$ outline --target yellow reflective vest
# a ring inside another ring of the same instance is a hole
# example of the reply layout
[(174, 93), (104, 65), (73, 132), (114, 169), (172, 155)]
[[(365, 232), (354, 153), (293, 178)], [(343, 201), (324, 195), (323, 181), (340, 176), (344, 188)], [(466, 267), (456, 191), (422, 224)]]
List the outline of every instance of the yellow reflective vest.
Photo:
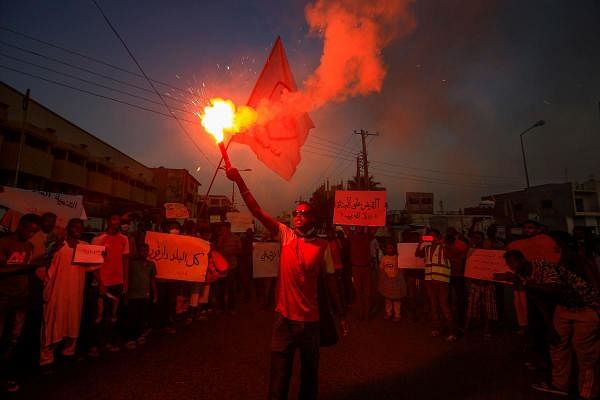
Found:
[(450, 283), (451, 268), (449, 259), (446, 257), (443, 245), (439, 244), (433, 249), (434, 246), (429, 246), (425, 248), (425, 281), (430, 280)]

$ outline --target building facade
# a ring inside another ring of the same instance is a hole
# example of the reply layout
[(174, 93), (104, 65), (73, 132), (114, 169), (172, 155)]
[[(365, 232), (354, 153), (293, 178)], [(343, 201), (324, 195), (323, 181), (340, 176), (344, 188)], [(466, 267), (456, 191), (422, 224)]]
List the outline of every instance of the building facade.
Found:
[(546, 226), (551, 230), (560, 230), (570, 232), (576, 227), (586, 227), (596, 234), (600, 234), (600, 182), (594, 179), (581, 183), (571, 182), (556, 184), (549, 184), (531, 187), (523, 190), (484, 197), (484, 200), (495, 200), (494, 216), (497, 222), (508, 227), (516, 226), (529, 219), (538, 221)]
[(190, 217), (194, 218), (198, 217), (199, 193), (200, 182), (185, 169), (174, 169), (162, 167), (152, 168), (154, 175), (154, 181), (157, 187), (157, 201), (160, 206), (166, 203), (180, 203), (185, 205), (190, 213)]
[(80, 194), (84, 196), (84, 205), (88, 216), (102, 217), (113, 211), (125, 211), (157, 207), (157, 190), (152, 169), (144, 165), (71, 122), (11, 87), (0, 81), (0, 185), (15, 185), (20, 188), (42, 190), (71, 194)]

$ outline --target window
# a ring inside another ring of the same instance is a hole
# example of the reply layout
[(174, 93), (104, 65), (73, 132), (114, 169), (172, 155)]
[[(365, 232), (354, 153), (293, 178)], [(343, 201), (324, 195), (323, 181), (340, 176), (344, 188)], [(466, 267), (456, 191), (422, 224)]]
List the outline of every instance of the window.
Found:
[(53, 148), (55, 149), (52, 149), (52, 155), (54, 156), (55, 160), (66, 160), (67, 156), (67, 152), (65, 150), (57, 148)]
[(74, 164), (81, 166), (83, 166), (85, 161), (84, 157), (72, 152), (69, 152), (69, 161)]
[(111, 176), (111, 173), (109, 168), (101, 164), (98, 164), (97, 167), (97, 171), (101, 174), (108, 176)]
[(575, 206), (576, 212), (584, 212), (584, 203), (582, 198), (575, 198)]
[(35, 148), (39, 150), (46, 151), (49, 145), (49, 143), (45, 140), (36, 137), (31, 135), (26, 135), (25, 143), (30, 147)]
[(552, 200), (542, 200), (541, 203), (541, 208), (544, 209), (551, 209), (553, 208), (553, 204)]
[(19, 143), (20, 141), (20, 133), (16, 131), (12, 130), (6, 130), (4, 132), (3, 131), (4, 141), (14, 143)]
[(89, 171), (96, 171), (97, 164), (92, 162), (88, 162), (87, 161), (86, 166)]

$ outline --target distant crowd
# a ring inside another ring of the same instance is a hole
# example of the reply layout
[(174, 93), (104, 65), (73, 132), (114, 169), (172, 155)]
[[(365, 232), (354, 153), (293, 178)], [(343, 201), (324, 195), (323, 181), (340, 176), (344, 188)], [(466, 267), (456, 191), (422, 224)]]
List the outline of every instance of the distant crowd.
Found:
[[(549, 380), (532, 385), (534, 389), (560, 395), (570, 393), (575, 382), (580, 398), (591, 399), (598, 397), (600, 345), (600, 280), (598, 243), (590, 230), (576, 227), (572, 233), (550, 232), (536, 221), (525, 221), (520, 238), (508, 242), (499, 238), (494, 224), (482, 233), (473, 226), (465, 233), (449, 227), (443, 234), (434, 228), (421, 233), (408, 228), (397, 238), (376, 236), (371, 228), (355, 227), (331, 228), (321, 234), (329, 243), (323, 268), (330, 277), (326, 284), (335, 286), (337, 314), (366, 321), (381, 313), (390, 322), (427, 320), (431, 326), (431, 337), (441, 336), (451, 344), (466, 334), (481, 334), (488, 337), (510, 329), (514, 314), (517, 332), (527, 344), (528, 368), (549, 370)], [(213, 224), (210, 229), (191, 221), (166, 220), (154, 229), (165, 233), (198, 237), (211, 242), (206, 282), (196, 283), (158, 279), (155, 264), (148, 259), (149, 248), (144, 239), (148, 223), (136, 223), (127, 215), (114, 214), (107, 217), (105, 231), (91, 238), (84, 231), (84, 221), (72, 218), (65, 227), (56, 227), (57, 216), (48, 212), (41, 216), (30, 214), (21, 216), (16, 229), (0, 238), (0, 325), (2, 365), (1, 376), (4, 389), (12, 393), (19, 389), (19, 377), (29, 373), (34, 359), (41, 373), (51, 373), (56, 359), (100, 358), (104, 354), (145, 345), (153, 331), (171, 334), (195, 321), (205, 321), (217, 314), (237, 314), (241, 302), (253, 302), (265, 309), (273, 309), (276, 278), (253, 278), (253, 254), (254, 232), (232, 233), (229, 223)], [(504, 257), (511, 272), (497, 273), (492, 282), (464, 277), (466, 261), (474, 249), (506, 250)], [(73, 262), (75, 247), (86, 237), (93, 244), (105, 246), (104, 264), (84, 265)], [(417, 243), (415, 255), (424, 259), (425, 268), (407, 268), (398, 264), (397, 241), (405, 243)], [(505, 295), (513, 297), (514, 309), (505, 309)], [(347, 325), (341, 325), (342, 334), (348, 334)]]

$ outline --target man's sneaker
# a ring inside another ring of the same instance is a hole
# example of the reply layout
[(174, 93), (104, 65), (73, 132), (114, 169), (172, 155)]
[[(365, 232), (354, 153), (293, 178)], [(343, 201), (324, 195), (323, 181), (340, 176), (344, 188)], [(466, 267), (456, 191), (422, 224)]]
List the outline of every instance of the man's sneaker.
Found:
[(440, 331), (436, 330), (432, 330), (430, 334), (432, 338), (433, 337), (439, 337), (440, 335)]
[(392, 318), (392, 315), (390, 314), (385, 314), (383, 318), (384, 320), (388, 320)]
[(401, 317), (399, 316), (397, 316), (393, 318), (392, 321), (393, 322), (397, 323), (401, 321)]
[(136, 341), (138, 345), (142, 345), (146, 344), (147, 339), (146, 338), (146, 337), (142, 335), (143, 336), (138, 337), (136, 340)]
[(99, 357), (100, 355), (97, 347), (94, 346), (89, 349), (87, 353), (87, 356), (93, 359), (95, 359)]
[(206, 321), (208, 320), (208, 316), (207, 318), (206, 314), (199, 314), (195, 317), (196, 321)]
[(112, 353), (119, 352), (120, 350), (119, 346), (117, 346), (112, 344), (108, 344), (105, 346), (105, 350)]
[(6, 382), (6, 386), (5, 388), (7, 392), (12, 393), (18, 392), (20, 388), (19, 384), (15, 381), (13, 380), (9, 380), (7, 381)]
[(564, 390), (562, 390), (553, 385), (546, 382), (543, 382), (539, 383), (530, 385), (533, 389), (538, 391), (555, 394), (558, 395), (567, 396), (568, 392)]
[(136, 349), (137, 346), (136, 341), (132, 340), (131, 340), (126, 343), (125, 347), (130, 350)]
[(172, 334), (176, 334), (177, 332), (176, 328), (169, 326), (164, 329), (166, 333), (172, 335)]
[(452, 343), (456, 342), (458, 339), (457, 335), (452, 334), (448, 336), (447, 335), (446, 340), (447, 342)]

